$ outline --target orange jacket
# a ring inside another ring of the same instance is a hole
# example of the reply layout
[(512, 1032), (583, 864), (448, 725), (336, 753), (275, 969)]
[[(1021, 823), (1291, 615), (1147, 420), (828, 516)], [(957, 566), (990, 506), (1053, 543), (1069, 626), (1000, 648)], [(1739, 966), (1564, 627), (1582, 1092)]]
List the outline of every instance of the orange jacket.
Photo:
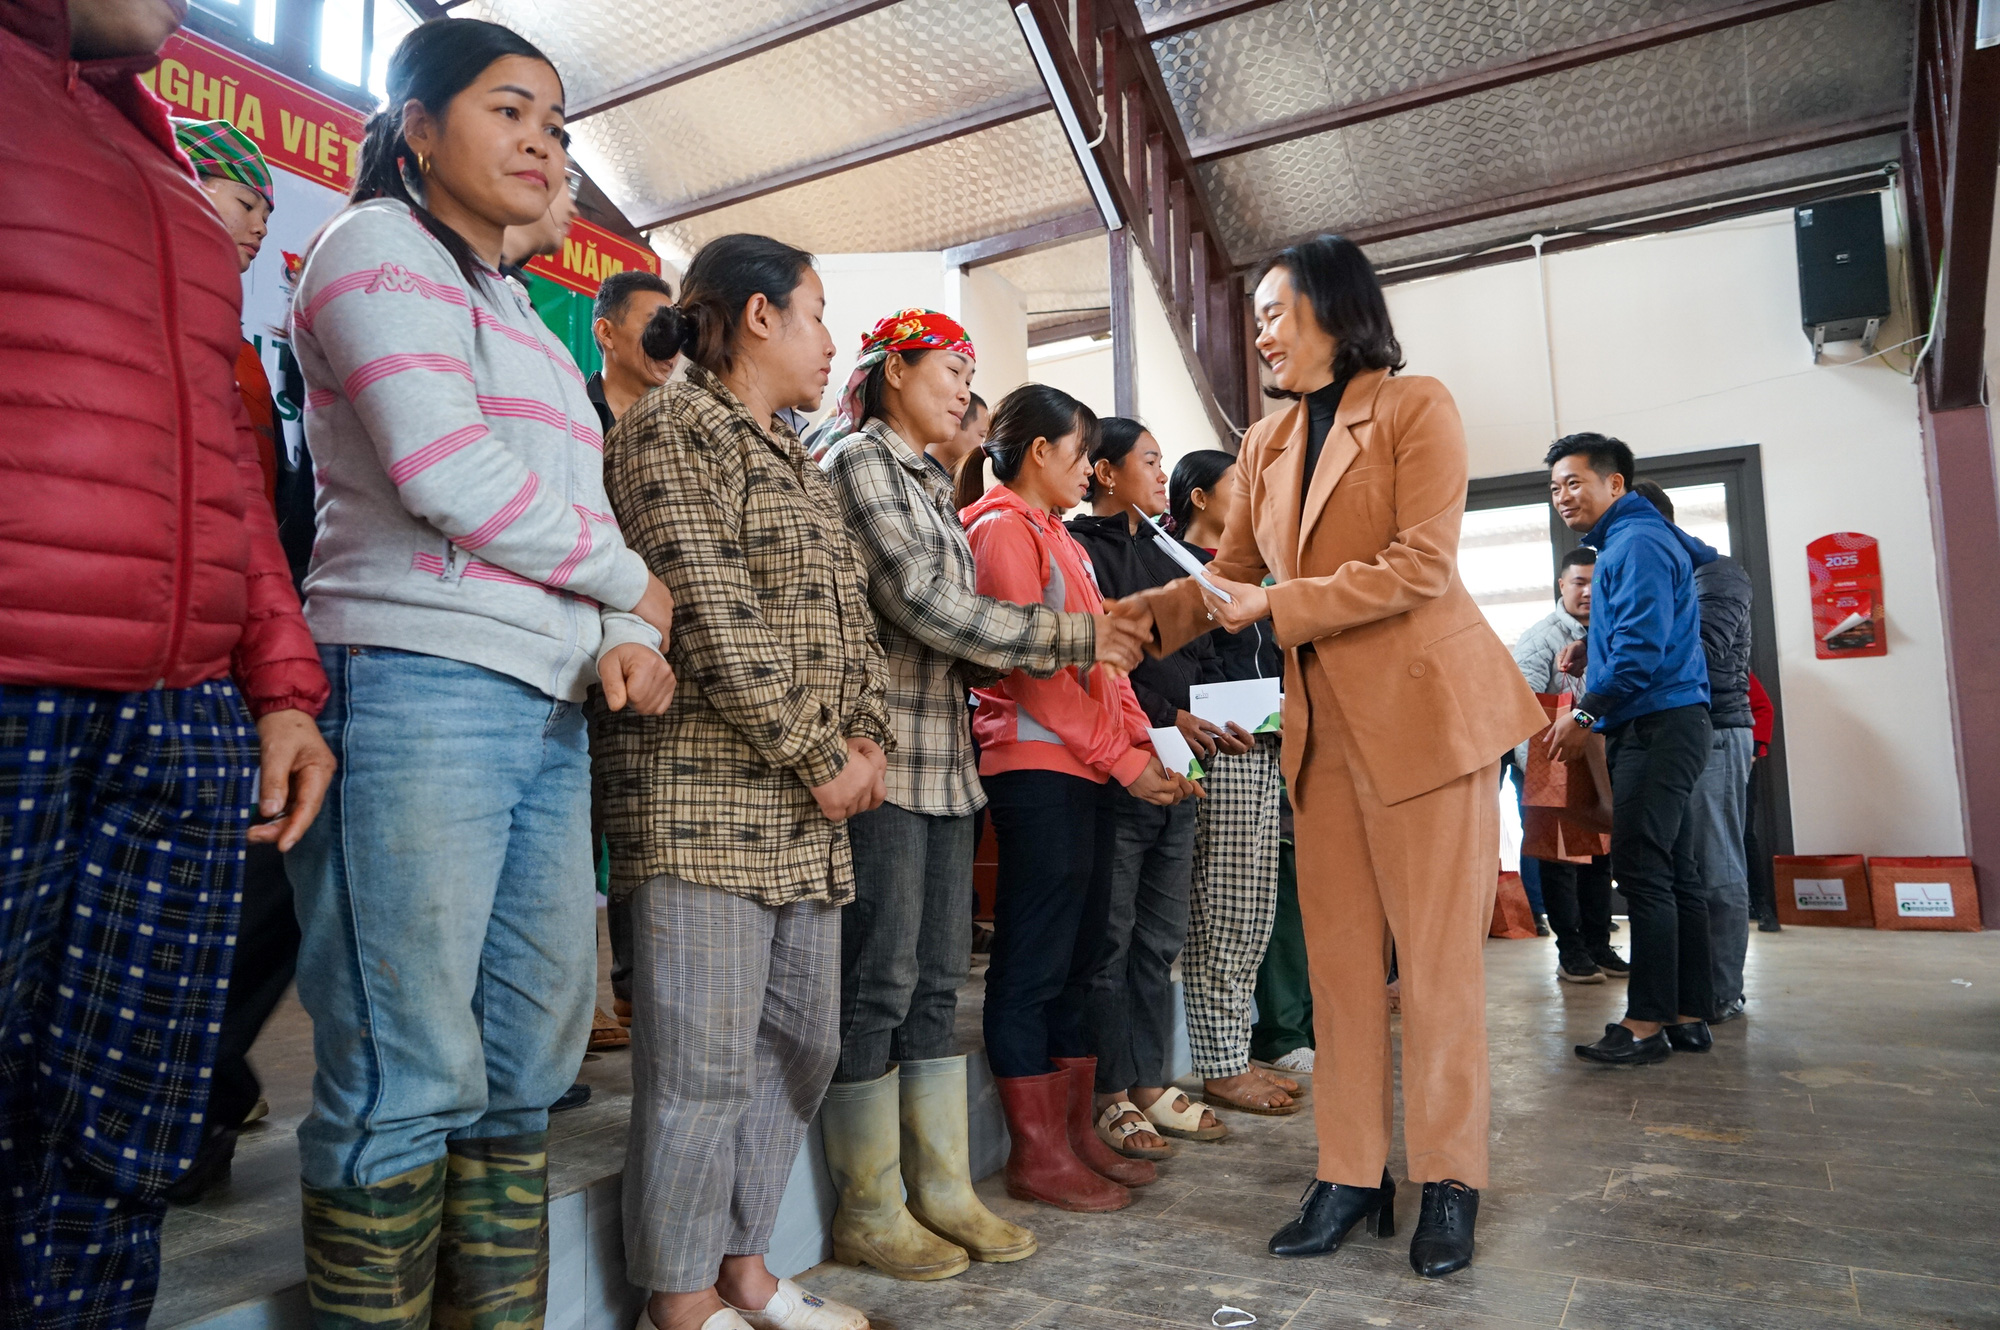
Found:
[[(1129, 786), (1153, 756), (1145, 717), (1127, 679), (1104, 670), (1065, 667), (1042, 679), (1017, 669), (992, 687), (972, 690), (978, 705), (973, 720), (982, 776), (1017, 770), (1053, 770), (1102, 783), (1108, 778)], [(1088, 557), (1054, 514), (1032, 508), (1003, 484), (960, 512), (976, 564), (976, 589), (980, 594), (1021, 604), (1042, 603), (1061, 611), (1100, 613), (1102, 601)]]
[[(1252, 425), (1242, 443), (1223, 541), (1210, 569), (1228, 580), (1256, 585), (1269, 573), (1277, 582), (1267, 592), (1274, 635), (1287, 657), (1283, 749), (1284, 773), (1295, 783), (1311, 739), (1298, 647), (1314, 651), (1341, 709), (1355, 752), (1385, 804), (1397, 804), (1481, 769), (1548, 724), (1540, 706), (1458, 575), (1456, 565), (1469, 466), (1463, 430), (1453, 398), (1438, 380), (1377, 370), (1357, 374), (1345, 391), (1307, 492), (1303, 467), (1308, 423), (1303, 400)], [(1171, 649), (1211, 628), (1197, 586), (1187, 579), (1140, 594), (1153, 610), (1161, 648)]]

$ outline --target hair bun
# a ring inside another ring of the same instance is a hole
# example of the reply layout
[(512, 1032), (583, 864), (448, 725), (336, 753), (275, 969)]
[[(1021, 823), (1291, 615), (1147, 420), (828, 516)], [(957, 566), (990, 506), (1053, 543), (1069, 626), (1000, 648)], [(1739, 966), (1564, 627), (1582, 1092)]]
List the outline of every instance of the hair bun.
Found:
[(651, 316), (641, 335), (641, 347), (651, 359), (662, 361), (669, 360), (690, 348), (697, 339), (699, 321), (696, 312), (677, 304), (662, 304)]

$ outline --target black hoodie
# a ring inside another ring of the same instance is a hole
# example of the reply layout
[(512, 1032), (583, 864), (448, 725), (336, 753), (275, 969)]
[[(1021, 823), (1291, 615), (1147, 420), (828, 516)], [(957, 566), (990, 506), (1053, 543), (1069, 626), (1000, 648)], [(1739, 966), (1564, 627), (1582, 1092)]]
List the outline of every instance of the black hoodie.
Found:
[[(1146, 528), (1133, 533), (1128, 516), (1121, 514), (1109, 517), (1079, 516), (1068, 520), (1067, 527), (1089, 555), (1101, 594), (1109, 600), (1167, 584), (1187, 575), (1154, 541)], [(1190, 686), (1216, 677), (1215, 648), (1208, 634), (1159, 659), (1148, 657), (1129, 675), (1137, 700), (1154, 728), (1174, 725), (1177, 712), (1188, 709)], [(1198, 559), (1202, 552), (1183, 543)]]

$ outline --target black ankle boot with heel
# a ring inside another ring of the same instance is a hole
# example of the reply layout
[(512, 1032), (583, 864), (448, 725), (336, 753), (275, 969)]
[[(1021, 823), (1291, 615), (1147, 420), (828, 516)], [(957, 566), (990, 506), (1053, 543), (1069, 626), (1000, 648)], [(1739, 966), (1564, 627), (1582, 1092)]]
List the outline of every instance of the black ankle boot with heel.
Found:
[(1470, 1264), (1474, 1249), (1474, 1235), (1479, 1199), (1479, 1191), (1455, 1180), (1448, 1179), (1441, 1182), (1428, 1182), (1423, 1185), (1421, 1211), (1411, 1248), (1411, 1264), (1417, 1274), (1434, 1279), (1455, 1272)]
[(1372, 1216), (1375, 1235), (1380, 1238), (1394, 1237), (1395, 1183), (1385, 1168), (1379, 1188), (1358, 1187), (1315, 1180), (1303, 1195), (1298, 1218), (1274, 1235), (1267, 1247), (1274, 1256), (1297, 1257), (1324, 1255), (1336, 1251), (1354, 1225)]

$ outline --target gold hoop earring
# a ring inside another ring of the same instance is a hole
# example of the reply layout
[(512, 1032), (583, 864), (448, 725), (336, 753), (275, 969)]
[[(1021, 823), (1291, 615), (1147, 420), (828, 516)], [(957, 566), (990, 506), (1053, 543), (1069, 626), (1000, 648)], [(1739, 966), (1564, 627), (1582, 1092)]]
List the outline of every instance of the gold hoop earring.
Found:
[(420, 175), (429, 176), (431, 169), (430, 159), (425, 154), (417, 153), (416, 159)]

